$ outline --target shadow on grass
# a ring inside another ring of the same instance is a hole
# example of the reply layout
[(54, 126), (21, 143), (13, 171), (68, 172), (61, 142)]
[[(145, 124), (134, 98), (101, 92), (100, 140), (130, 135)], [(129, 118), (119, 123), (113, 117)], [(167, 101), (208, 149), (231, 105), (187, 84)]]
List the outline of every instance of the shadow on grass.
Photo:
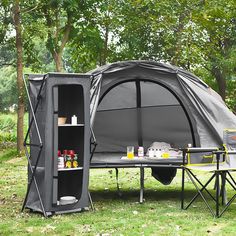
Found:
[(4, 151), (2, 155), (0, 152), (0, 164), (6, 161), (16, 157), (17, 155), (17, 150), (15, 149), (11, 149)]
[[(139, 194), (140, 194), (139, 190), (131, 190), (125, 189), (120, 191), (121, 195), (116, 189), (111, 189), (113, 190), (93, 190), (90, 192), (92, 197), (93, 201), (117, 201), (124, 200), (127, 202), (135, 202), (139, 201)], [(154, 202), (159, 201), (157, 202), (164, 201), (162, 202), (171, 201), (177, 202), (180, 201), (181, 191), (182, 190), (170, 189), (165, 190), (161, 189), (162, 190), (145, 190), (144, 193), (144, 199), (149, 202)], [(185, 190), (185, 198), (187, 201), (191, 199), (191, 197), (197, 192), (193, 189), (189, 189), (191, 190)]]

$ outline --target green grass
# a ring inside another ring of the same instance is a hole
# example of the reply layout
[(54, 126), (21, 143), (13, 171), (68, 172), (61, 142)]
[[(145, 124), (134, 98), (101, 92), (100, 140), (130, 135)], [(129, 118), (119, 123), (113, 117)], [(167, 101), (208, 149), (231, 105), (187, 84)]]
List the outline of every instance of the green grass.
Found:
[[(0, 114), (0, 137), (2, 137), (2, 141), (0, 141), (0, 235), (60, 235), (152, 235), (235, 235), (236, 227), (236, 204), (232, 205), (222, 218), (218, 219), (214, 219), (206, 208), (202, 201), (197, 201), (189, 210), (185, 211), (180, 210), (181, 173), (180, 172), (170, 185), (164, 186), (151, 177), (150, 169), (145, 170), (145, 197), (146, 201), (142, 204), (138, 204), (139, 196), (139, 169), (121, 169), (119, 177), (122, 194), (121, 198), (117, 193), (116, 186), (115, 171), (111, 169), (103, 169), (91, 170), (90, 175), (90, 190), (96, 210), (73, 214), (59, 215), (46, 219), (40, 214), (30, 213), (27, 210), (22, 213), (20, 212), (26, 191), (27, 181), (27, 162), (25, 157), (16, 157), (17, 153), (15, 149), (15, 138), (9, 141), (6, 134), (12, 132), (12, 137), (14, 137), (16, 129), (16, 114), (11, 115)], [(186, 187), (186, 195), (189, 200), (194, 193), (194, 188), (188, 180)], [(233, 190), (228, 190), (229, 195), (233, 194)], [(207, 178), (204, 174), (203, 179)], [(27, 114), (24, 119), (27, 120)]]
[[(27, 168), (27, 163), (24, 157), (14, 157), (14, 151), (8, 151), (12, 154), (0, 153), (0, 158), (4, 158), (0, 166), (0, 235), (40, 235), (44, 234), (53, 235), (192, 235), (235, 235), (236, 206), (234, 203), (221, 219), (214, 219), (201, 201), (197, 201), (188, 211), (184, 211), (180, 210), (180, 200), (181, 176), (179, 172), (177, 176), (169, 186), (164, 186), (151, 177), (150, 170), (145, 170), (145, 197), (146, 201), (142, 204), (138, 204), (139, 194), (139, 169), (120, 169), (120, 181), (122, 196), (118, 196), (116, 189), (115, 171), (111, 169), (103, 169), (91, 170), (90, 179), (90, 190), (96, 210), (79, 213), (59, 215), (46, 219), (40, 214), (34, 213), (29, 213), (27, 210), (22, 213), (20, 212), (23, 200), (26, 192)], [(188, 181), (186, 185), (188, 199), (194, 192), (194, 188)], [(229, 191), (228, 195), (232, 195), (233, 191)]]

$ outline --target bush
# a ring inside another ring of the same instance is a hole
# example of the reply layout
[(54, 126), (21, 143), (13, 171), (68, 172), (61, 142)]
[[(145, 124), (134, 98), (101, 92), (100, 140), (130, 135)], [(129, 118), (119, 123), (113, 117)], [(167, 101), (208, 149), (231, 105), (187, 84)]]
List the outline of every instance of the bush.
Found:
[[(15, 146), (15, 144), (17, 141), (17, 114), (15, 113), (10, 113), (8, 114), (4, 113), (0, 113), (0, 150), (2, 146), (3, 147), (10, 147)], [(24, 118), (24, 132), (25, 134), (27, 130), (28, 118), (28, 113), (25, 113)]]
[(11, 67), (5, 67), (1, 69), (0, 74), (0, 111), (9, 111), (9, 108), (13, 106), (15, 104), (17, 104), (17, 92), (16, 75), (15, 68)]
[(17, 131), (16, 116), (15, 114), (10, 115), (12, 114), (6, 115), (8, 114), (4, 114), (0, 115), (0, 143), (10, 143), (14, 142), (14, 144), (17, 140), (16, 129)]

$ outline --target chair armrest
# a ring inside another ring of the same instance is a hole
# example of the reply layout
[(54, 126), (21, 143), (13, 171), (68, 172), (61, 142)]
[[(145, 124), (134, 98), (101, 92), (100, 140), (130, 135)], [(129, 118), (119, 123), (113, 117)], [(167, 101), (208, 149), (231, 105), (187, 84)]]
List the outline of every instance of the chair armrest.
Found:
[(187, 148), (179, 149), (186, 153), (195, 153), (208, 152), (212, 152), (220, 150), (216, 147), (203, 148), (199, 147), (190, 147), (192, 148)]
[(234, 151), (229, 150), (228, 149), (227, 154), (236, 154), (236, 150)]

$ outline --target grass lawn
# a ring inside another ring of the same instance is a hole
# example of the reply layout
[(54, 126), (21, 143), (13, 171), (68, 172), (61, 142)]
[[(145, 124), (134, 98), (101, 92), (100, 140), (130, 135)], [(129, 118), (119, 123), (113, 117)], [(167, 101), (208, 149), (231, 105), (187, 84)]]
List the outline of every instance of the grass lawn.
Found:
[[(27, 210), (22, 213), (20, 212), (22, 204), (26, 191), (27, 170), (25, 157), (15, 157), (14, 150), (0, 151), (0, 158), (1, 162), (0, 169), (0, 235), (42, 235), (42, 234), (55, 235), (162, 235), (235, 235), (236, 227), (236, 204), (232, 205), (228, 212), (219, 219), (214, 219), (201, 201), (196, 203), (187, 211), (181, 211), (179, 198), (181, 185), (181, 178), (180, 171), (170, 186), (164, 186), (151, 177), (150, 170), (145, 170), (145, 197), (146, 201), (142, 204), (138, 204), (139, 194), (139, 169), (120, 169), (120, 180), (123, 196), (119, 197), (116, 190), (115, 171), (111, 169), (103, 169), (91, 170), (90, 185), (90, 189), (96, 210), (73, 214), (59, 215), (46, 219), (41, 214), (29, 213)], [(190, 197), (193, 193), (194, 187), (187, 182), (187, 196)], [(232, 190), (228, 193), (232, 195)]]

